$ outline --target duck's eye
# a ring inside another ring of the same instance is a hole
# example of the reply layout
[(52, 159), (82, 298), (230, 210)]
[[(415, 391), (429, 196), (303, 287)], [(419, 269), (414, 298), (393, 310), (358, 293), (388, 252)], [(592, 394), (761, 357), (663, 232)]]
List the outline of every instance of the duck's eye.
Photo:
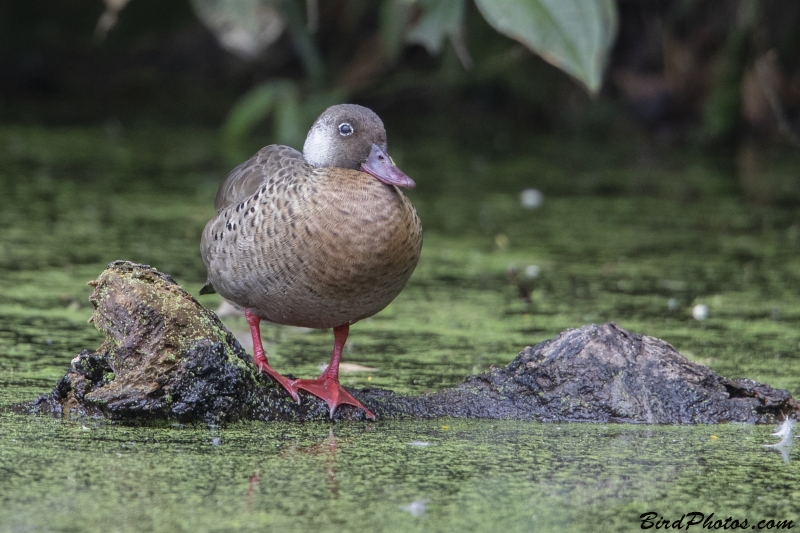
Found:
[(353, 128), (350, 124), (345, 122), (345, 123), (340, 124), (338, 128), (340, 135), (344, 136), (348, 136), (352, 134), (354, 130), (353, 129)]

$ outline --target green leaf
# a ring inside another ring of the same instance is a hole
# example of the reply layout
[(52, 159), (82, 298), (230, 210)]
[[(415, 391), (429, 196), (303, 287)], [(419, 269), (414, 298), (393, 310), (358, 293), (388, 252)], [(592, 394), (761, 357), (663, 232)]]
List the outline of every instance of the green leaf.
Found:
[(279, 80), (266, 83), (254, 88), (240, 99), (229, 113), (227, 118), (222, 128), (222, 140), (223, 150), (227, 157), (235, 160), (242, 158), (242, 150), (243, 140), (258, 123), (266, 119), (281, 100), (282, 94), (295, 90), (291, 81)]
[(519, 41), (550, 63), (581, 81), (591, 93), (596, 94), (602, 86), (603, 73), (617, 32), (618, 18), (615, 0), (475, 0), (480, 11), (489, 24), (502, 33)]
[(275, 117), (274, 132), (277, 143), (297, 148), (301, 148), (305, 138), (306, 132), (304, 128), (303, 111), (299, 99), (298, 92), (294, 86), (293, 88), (281, 91), (278, 95), (278, 100), (275, 112)]
[(379, 13), (379, 24), (382, 43), (384, 51), (387, 57), (394, 60), (399, 54), (402, 48), (404, 36), (411, 6), (414, 5), (404, 0), (387, 0), (381, 3)]
[(222, 129), (222, 133), (225, 144), (234, 144), (245, 135), (259, 122), (270, 114), (275, 100), (276, 87), (275, 83), (268, 83), (254, 88), (240, 99), (229, 113)]
[(288, 30), (292, 40), (295, 49), (305, 69), (310, 81), (317, 87), (321, 86), (325, 75), (325, 67), (324, 62), (310, 32), (305, 20), (304, 20), (296, 0), (286, 0), (283, 4), (287, 18)]
[(254, 58), (281, 36), (286, 25), (285, 17), (280, 0), (190, 0), (191, 5), (201, 22), (213, 32), (222, 47), (244, 58)]
[(420, 0), (423, 7), (423, 13), (418, 22), (410, 29), (406, 39), (409, 42), (421, 44), (432, 54), (438, 54), (441, 49), (443, 40), (446, 36), (455, 34), (460, 30), (464, 16), (464, 0)]

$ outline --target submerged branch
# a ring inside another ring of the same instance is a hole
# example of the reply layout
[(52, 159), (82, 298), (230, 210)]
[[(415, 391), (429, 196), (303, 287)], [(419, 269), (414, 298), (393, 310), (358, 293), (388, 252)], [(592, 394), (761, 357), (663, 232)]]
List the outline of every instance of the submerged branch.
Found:
[[(117, 420), (161, 419), (215, 423), (238, 420), (291, 421), (327, 420), (328, 409), (323, 401), (303, 393), (300, 405), (255, 367), (236, 339), (210, 310), (205, 309), (168, 276), (148, 266), (119, 261), (112, 263), (92, 285), (93, 321), (107, 338), (95, 352), (84, 351), (73, 360), (69, 371), (50, 393), (26, 405), (33, 412), (110, 417)], [(387, 390), (367, 389), (350, 391), (379, 418), (418, 417), (496, 418), (547, 421), (580, 421), (679, 424), (730, 422), (768, 423), (797, 414), (799, 405), (788, 392), (745, 379), (729, 380), (679, 354), (671, 345), (654, 337), (632, 334), (611, 323), (564, 331), (553, 339), (524, 349), (508, 366), (470, 377), (456, 387), (425, 396), (401, 396)], [(363, 410), (341, 405), (335, 419), (364, 420)]]

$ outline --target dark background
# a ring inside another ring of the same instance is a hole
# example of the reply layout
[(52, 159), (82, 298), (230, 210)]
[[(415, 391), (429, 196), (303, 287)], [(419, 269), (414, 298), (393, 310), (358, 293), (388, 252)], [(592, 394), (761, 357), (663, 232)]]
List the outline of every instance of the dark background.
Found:
[[(325, 83), (330, 87), (347, 86), (358, 100), (385, 114), (421, 116), (446, 123), (465, 122), (470, 136), (488, 119), (517, 131), (593, 133), (630, 129), (654, 135), (659, 142), (734, 147), (747, 136), (766, 142), (794, 143), (800, 104), (800, 4), (792, 1), (619, 1), (620, 27), (602, 93), (593, 100), (572, 79), (488, 26), (472, 4), (468, 4), (465, 41), (476, 66), (467, 71), (459, 64), (447, 42), (439, 56), (431, 56), (421, 45), (405, 45), (397, 57), (386, 58), (375, 44), (378, 27), (378, 3), (365, 0), (338, 0), (320, 3), (320, 26), (313, 38), (327, 66)], [(220, 48), (213, 34), (199, 22), (188, 1), (133, 0), (121, 11), (118, 22), (102, 40), (94, 32), (105, 6), (103, 2), (82, 0), (7, 0), (0, 4), (0, 114), (2, 122), (56, 125), (95, 125), (113, 121), (129, 127), (141, 124), (179, 124), (217, 128), (240, 97), (261, 82), (278, 77), (304, 81), (304, 72), (287, 34), (254, 61), (246, 61)], [(764, 77), (756, 74), (759, 59), (766, 64), (774, 95), (767, 94)], [(779, 97), (780, 112), (769, 103), (773, 96)]]
[[(472, 3), (467, 3), (464, 40), (474, 65), (466, 69), (448, 41), (436, 56), (418, 44), (405, 44), (394, 55), (381, 50), (379, 2), (367, 0), (333, 0), (320, 2), (319, 28), (312, 38), (326, 69), (321, 79), (311, 80), (288, 32), (256, 58), (245, 60), (221, 48), (212, 32), (199, 21), (188, 0), (130, 0), (104, 39), (95, 31), (106, 4), (97, 0), (10, 0), (0, 3), (0, 122), (52, 126), (104, 126), (113, 130), (176, 126), (218, 130), (242, 96), (258, 85), (276, 79), (292, 80), (303, 99), (320, 91), (346, 90), (349, 100), (369, 106), (385, 118), (394, 139), (416, 135), (451, 139), (464, 149), (480, 153), (523, 151), (534, 134), (629, 142), (631, 138), (659, 149), (676, 147), (720, 156), (721, 165), (730, 169), (732, 187), (753, 203), (797, 205), (800, 199), (795, 186), (768, 187), (748, 177), (768, 150), (796, 151), (800, 127), (800, 3), (787, 0), (698, 0), (618, 1), (620, 23), (602, 91), (592, 98), (576, 81), (489, 26)], [(252, 133), (252, 145), (224, 159), (231, 166), (265, 143), (281, 141), (269, 116)], [(306, 2), (288, 0), (304, 15)], [(781, 187), (794, 193), (764, 193)]]

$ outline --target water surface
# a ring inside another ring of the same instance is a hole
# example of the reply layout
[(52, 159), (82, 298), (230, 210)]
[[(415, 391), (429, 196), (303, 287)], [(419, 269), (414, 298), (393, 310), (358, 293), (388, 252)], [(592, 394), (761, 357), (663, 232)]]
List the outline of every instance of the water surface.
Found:
[[(393, 155), (419, 186), (410, 194), (426, 229), (422, 260), (404, 293), (381, 314), (353, 326), (344, 361), (376, 369), (342, 376), (346, 385), (387, 387), (406, 394), (440, 390), (492, 365), (506, 365), (522, 347), (550, 338), (565, 328), (607, 321), (669, 341), (685, 355), (728, 377), (749, 377), (800, 394), (800, 213), (793, 206), (767, 207), (742, 202), (735, 166), (725, 159), (655, 149), (640, 141), (621, 144), (537, 137), (506, 153), (469, 153), (457, 146), (393, 140)], [(797, 518), (800, 499), (795, 451), (765, 449), (772, 428), (737, 425), (677, 427), (438, 420), (350, 424), (242, 424), (224, 428), (164, 425), (131, 427), (95, 420), (60, 420), (0, 411), (0, 531), (264, 531), (269, 525), (295, 531), (515, 531), (590, 530), (600, 523), (612, 531), (639, 529), (638, 514), (653, 510), (673, 520), (693, 511), (750, 521)], [(96, 347), (102, 339), (90, 323), (87, 284), (112, 260), (125, 259), (154, 265), (196, 295), (205, 280), (197, 245), (204, 224), (213, 214), (213, 197), (227, 167), (216, 154), (216, 138), (209, 132), (166, 130), (43, 129), (3, 127), (0, 140), (0, 407), (27, 400), (49, 390), (81, 349)], [(311, 377), (329, 357), (332, 332), (267, 326), (262, 329), (272, 362), (280, 371)], [(800, 167), (791, 154), (764, 154), (765, 178), (789, 185)], [(520, 191), (533, 187), (544, 191), (544, 204), (530, 211), (520, 204)], [(230, 316), (225, 322), (247, 342), (246, 322)], [(707, 305), (709, 318), (699, 322), (691, 316), (695, 305)], [(199, 298), (212, 309), (220, 304), (217, 295)], [(519, 285), (532, 290), (530, 304), (521, 300)], [(518, 271), (516, 285), (508, 278), (511, 267)]]

